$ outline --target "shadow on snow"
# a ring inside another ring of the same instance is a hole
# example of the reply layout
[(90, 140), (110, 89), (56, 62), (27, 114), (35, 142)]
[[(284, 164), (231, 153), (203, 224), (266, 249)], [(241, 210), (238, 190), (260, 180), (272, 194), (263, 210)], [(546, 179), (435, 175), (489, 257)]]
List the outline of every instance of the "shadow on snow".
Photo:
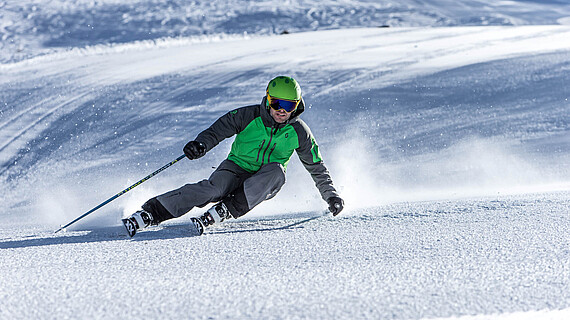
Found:
[[(82, 230), (70, 231), (74, 234), (57, 236), (52, 233), (46, 234), (38, 234), (26, 236), (22, 239), (14, 240), (7, 238), (0, 240), (0, 249), (11, 249), (48, 246), (53, 245), (71, 244), (104, 242), (113, 241), (138, 241), (161, 240), (184, 238), (191, 238), (199, 236), (192, 228), (190, 224), (178, 224), (174, 225), (167, 225), (149, 229), (139, 233), (131, 239), (127, 236), (123, 226), (113, 226), (88, 230)], [(257, 232), (278, 231), (296, 229), (313, 220), (323, 217), (320, 213), (317, 214), (302, 213), (270, 218), (265, 218), (258, 220), (247, 220), (236, 222), (232, 222), (223, 229), (207, 230), (204, 236), (210, 235), (229, 234), (251, 232)]]

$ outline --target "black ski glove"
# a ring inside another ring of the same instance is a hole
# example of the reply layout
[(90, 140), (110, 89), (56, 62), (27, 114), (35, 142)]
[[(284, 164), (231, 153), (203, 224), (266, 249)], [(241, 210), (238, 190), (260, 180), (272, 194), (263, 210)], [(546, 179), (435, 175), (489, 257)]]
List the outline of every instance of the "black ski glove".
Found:
[(338, 215), (343, 209), (344, 207), (344, 201), (339, 197), (333, 196), (328, 199), (327, 202), (329, 206), (329, 209), (333, 215), (334, 216)]
[(191, 160), (197, 159), (205, 155), (206, 153), (206, 146), (201, 142), (195, 141), (191, 141), (187, 143), (183, 149), (185, 156)]

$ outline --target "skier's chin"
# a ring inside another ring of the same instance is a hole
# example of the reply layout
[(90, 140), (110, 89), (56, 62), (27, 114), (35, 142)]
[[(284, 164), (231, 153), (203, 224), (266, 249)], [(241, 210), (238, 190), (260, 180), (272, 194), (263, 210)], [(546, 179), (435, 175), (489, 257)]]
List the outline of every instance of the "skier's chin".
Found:
[(285, 116), (281, 116), (277, 114), (272, 114), (272, 118), (278, 123), (284, 123), (287, 119), (287, 117)]

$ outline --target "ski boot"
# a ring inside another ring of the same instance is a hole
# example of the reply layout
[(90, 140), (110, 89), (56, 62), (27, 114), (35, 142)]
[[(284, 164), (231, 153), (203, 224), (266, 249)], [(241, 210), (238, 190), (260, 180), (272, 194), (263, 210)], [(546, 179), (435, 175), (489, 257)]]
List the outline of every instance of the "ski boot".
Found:
[(232, 217), (229, 211), (225, 205), (221, 202), (211, 207), (208, 211), (201, 216), (193, 218), (191, 220), (195, 227), (199, 235), (203, 234), (205, 228), (215, 223), (219, 223), (223, 221)]
[(137, 230), (143, 229), (143, 228), (147, 227), (152, 224), (153, 220), (152, 215), (148, 212), (143, 210), (139, 210), (133, 214), (128, 218), (122, 220), (125, 227), (129, 236), (132, 237), (136, 234)]

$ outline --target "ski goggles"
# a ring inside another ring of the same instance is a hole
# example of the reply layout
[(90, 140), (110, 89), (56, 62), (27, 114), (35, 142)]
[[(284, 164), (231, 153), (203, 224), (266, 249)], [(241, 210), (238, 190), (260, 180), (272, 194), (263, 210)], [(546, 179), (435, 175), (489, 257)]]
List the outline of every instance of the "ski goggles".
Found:
[(276, 111), (282, 109), (288, 113), (295, 111), (300, 101), (301, 100), (291, 100), (283, 99), (272, 97), (268, 94), (267, 96), (267, 100), (270, 107)]

